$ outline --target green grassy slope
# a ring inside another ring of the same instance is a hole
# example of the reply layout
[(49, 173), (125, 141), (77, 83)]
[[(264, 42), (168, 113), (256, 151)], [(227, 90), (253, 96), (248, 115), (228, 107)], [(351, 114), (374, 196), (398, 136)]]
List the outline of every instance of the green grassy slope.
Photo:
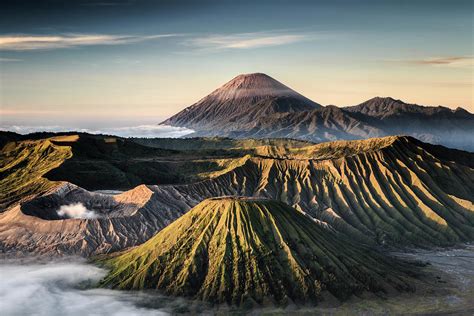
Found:
[(182, 201), (199, 201), (205, 198), (223, 195), (239, 195), (263, 197), (279, 200), (309, 214), (352, 237), (368, 238), (381, 245), (410, 246), (443, 246), (474, 239), (474, 170), (464, 163), (474, 157), (471, 153), (455, 151), (456, 155), (438, 154), (432, 147), (408, 137), (391, 137), (361, 141), (328, 143), (312, 146), (306, 149), (297, 149), (292, 159), (279, 159), (260, 157), (249, 158), (243, 165), (213, 179), (198, 183), (170, 188), (164, 187), (153, 187), (158, 194), (171, 200), (177, 190)]
[(32, 195), (44, 192), (54, 186), (54, 183), (43, 178), (44, 174), (57, 167), (72, 156), (71, 148), (67, 146), (60, 146), (56, 145), (50, 140), (34, 140), (28, 141), (6, 142), (0, 153), (0, 210), (5, 208), (13, 203)]
[(352, 295), (363, 291), (380, 292), (390, 289), (406, 290), (411, 289), (404, 267), (396, 260), (389, 260), (379, 254), (362, 247), (324, 229), (307, 216), (280, 202), (269, 200), (250, 200), (239, 198), (224, 197), (204, 201), (142, 245), (115, 257), (100, 261), (112, 269), (102, 282), (102, 286), (124, 289), (159, 289), (168, 294), (191, 297), (216, 303), (243, 304), (249, 302), (265, 303), (269, 301), (280, 304), (295, 302), (318, 302), (324, 292), (328, 292), (340, 299), (345, 299)]
[[(128, 188), (140, 184), (174, 184), (161, 186), (149, 186), (153, 193), (149, 214), (160, 214), (164, 210), (170, 214), (181, 215), (206, 198), (227, 195), (239, 195), (263, 197), (279, 200), (326, 223), (331, 227), (348, 235), (383, 245), (408, 246), (444, 246), (474, 239), (474, 154), (426, 144), (409, 137), (388, 137), (357, 141), (341, 141), (318, 144), (297, 143), (294, 147), (292, 141), (277, 140), (259, 141), (253, 140), (203, 139), (184, 140), (187, 149), (182, 151), (149, 147), (116, 137), (80, 134), (49, 135), (53, 138), (30, 140), (0, 133), (5, 144), (1, 152), (0, 185), (0, 210), (29, 196), (46, 191), (56, 184), (48, 180), (65, 180), (89, 189), (113, 189)], [(212, 149), (195, 150), (192, 145), (194, 141), (198, 144), (212, 143)]]
[(293, 148), (311, 145), (312, 143), (300, 140), (286, 139), (238, 139), (215, 137), (197, 137), (193, 138), (130, 138), (134, 141), (145, 146), (166, 149), (183, 151), (200, 150), (198, 151), (211, 150), (220, 150), (241, 149), (239, 150), (251, 149), (262, 146), (284, 146)]
[(52, 187), (55, 181), (68, 181), (90, 190), (109, 189), (130, 189), (141, 184), (165, 184), (191, 182), (215, 176), (242, 164), (246, 158), (245, 153), (216, 150), (189, 152), (143, 146), (132, 141), (117, 137), (110, 136), (66, 133), (60, 134), (42, 134), (20, 135), (13, 133), (0, 132), (0, 183), (2, 187), (0, 194), (0, 211), (9, 205), (33, 194), (41, 193)]
[[(244, 157), (271, 146), (265, 144), (278, 143), (283, 153), (291, 148), (293, 141), (278, 140), (272, 141), (235, 141), (236, 148), (229, 148), (229, 140), (216, 139), (212, 146), (206, 146), (209, 140), (203, 140), (183, 141), (183, 150), (169, 149), (175, 146), (165, 146), (161, 148), (149, 145), (143, 145), (135, 141), (111, 136), (97, 136), (81, 134), (78, 141), (68, 144), (72, 149), (73, 156), (55, 169), (44, 176), (51, 180), (57, 180), (68, 181), (90, 190), (107, 189), (130, 189), (141, 184), (174, 184), (194, 182), (226, 172), (236, 166), (241, 165)], [(203, 148), (188, 150), (192, 143), (199, 148), (199, 144), (204, 144)], [(158, 142), (163, 145), (160, 139), (150, 139), (143, 143), (151, 143)], [(260, 147), (252, 148), (253, 144), (264, 144)], [(179, 142), (178, 140), (167, 140), (166, 142), (174, 143)]]

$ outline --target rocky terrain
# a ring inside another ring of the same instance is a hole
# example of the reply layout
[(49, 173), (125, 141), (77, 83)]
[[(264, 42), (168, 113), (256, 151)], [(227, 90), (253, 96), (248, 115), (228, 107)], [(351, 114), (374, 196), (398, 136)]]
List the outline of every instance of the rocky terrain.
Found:
[[(86, 256), (116, 251), (143, 243), (155, 234), (157, 230), (164, 228), (182, 214), (178, 209), (168, 210), (154, 204), (150, 198), (153, 193), (144, 186), (139, 186), (129, 191), (114, 196), (87, 191), (69, 183), (61, 183), (51, 190), (29, 201), (13, 207), (0, 215), (0, 250), (8, 257), (16, 257), (26, 255), (40, 255), (51, 256), (76, 255)], [(91, 218), (76, 218), (65, 216), (61, 216), (57, 213), (61, 206), (69, 207), (80, 204), (95, 215)]]
[[(245, 196), (278, 200), (310, 216), (328, 230), (336, 232), (368, 245), (391, 247), (422, 246), (443, 246), (474, 240), (474, 193), (473, 154), (424, 143), (410, 137), (389, 137), (355, 141), (344, 141), (316, 144), (287, 140), (257, 140), (201, 139), (175, 140), (160, 148), (164, 141), (156, 140), (128, 140), (115, 137), (112, 143), (109, 136), (53, 135), (48, 138), (7, 142), (2, 151), (1, 183), (3, 188), (1, 198), (3, 212), (0, 216), (0, 250), (8, 255), (31, 253), (52, 255), (71, 254), (87, 256), (119, 250), (142, 243), (205, 199), (222, 196)], [(95, 215), (90, 218), (71, 218), (58, 213), (62, 206), (78, 205)], [(124, 179), (136, 179), (137, 183), (147, 178), (150, 182), (136, 186), (131, 182), (125, 192), (113, 195), (90, 191), (120, 189), (125, 182), (104, 180), (119, 179), (125, 174)], [(164, 182), (171, 177), (155, 174), (156, 164), (167, 162), (161, 170), (168, 170), (172, 166), (187, 166), (182, 169), (175, 167), (170, 170), (174, 174), (188, 174), (175, 178), (177, 182)], [(132, 169), (125, 169), (133, 153), (138, 162)], [(98, 161), (105, 166), (100, 172), (88, 169)], [(131, 177), (134, 174), (144, 174), (149, 178)], [(174, 151), (180, 142), (183, 146), (183, 151)], [(156, 185), (152, 181), (161, 181), (167, 184)], [(134, 148), (128, 155), (126, 148)], [(101, 177), (93, 178), (94, 172)]]
[(365, 291), (386, 293), (389, 289), (412, 290), (409, 266), (394, 259), (389, 259), (375, 252), (342, 238), (318, 225), (309, 217), (281, 202), (251, 198), (222, 197), (205, 200), (145, 243), (131, 250), (100, 261), (112, 270), (101, 282), (102, 286), (124, 289), (158, 289), (169, 295), (183, 296), (212, 302), (236, 305), (271, 302), (279, 304), (317, 302), (326, 294), (341, 299), (346, 299), (352, 295)]
[(161, 124), (190, 128), (196, 131), (194, 136), (227, 136), (239, 138), (258, 138), (279, 137), (294, 138), (316, 142), (339, 140), (363, 139), (393, 135), (409, 135), (426, 142), (465, 150), (474, 151), (474, 114), (460, 108), (454, 110), (440, 106), (435, 107), (410, 104), (388, 97), (377, 97), (355, 106), (339, 107), (329, 105), (323, 107), (300, 95), (265, 74), (256, 73), (238, 76), (206, 97), (163, 122)]
[(225, 195), (253, 196), (277, 199), (306, 213), (329, 226), (354, 238), (368, 239), (380, 245), (447, 245), (466, 240), (472, 240), (474, 231), (473, 178), (472, 154), (424, 144), (410, 137), (389, 137), (360, 141), (344, 141), (327, 143), (300, 148), (285, 154), (285, 158), (267, 156), (250, 157), (241, 165), (217, 177), (193, 184), (173, 186), (148, 186), (166, 201), (179, 200), (181, 204), (186, 204), (188, 209), (204, 198)]

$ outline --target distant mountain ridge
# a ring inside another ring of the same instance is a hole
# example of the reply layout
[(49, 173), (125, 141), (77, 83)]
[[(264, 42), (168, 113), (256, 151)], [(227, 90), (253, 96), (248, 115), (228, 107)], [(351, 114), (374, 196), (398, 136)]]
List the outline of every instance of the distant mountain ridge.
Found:
[(238, 76), (209, 95), (160, 124), (191, 128), (196, 131), (193, 136), (224, 136), (238, 138), (266, 138), (271, 137), (292, 138), (317, 142), (330, 141), (344, 139), (348, 140), (395, 135), (410, 135), (427, 142), (465, 150), (474, 151), (474, 115), (463, 108), (452, 109), (440, 106), (426, 106), (411, 104), (389, 97), (376, 97), (354, 106), (340, 107), (329, 105), (324, 107), (310, 100), (265, 74), (258, 73)]
[(359, 113), (375, 117), (388, 117), (394, 115), (408, 113), (414, 114), (435, 115), (442, 113), (443, 114), (454, 114), (463, 116), (470, 113), (459, 107), (457, 109), (453, 110), (449, 108), (441, 106), (423, 106), (415, 104), (411, 104), (389, 97), (376, 97), (359, 104), (360, 105), (346, 107), (343, 109), (352, 112)]

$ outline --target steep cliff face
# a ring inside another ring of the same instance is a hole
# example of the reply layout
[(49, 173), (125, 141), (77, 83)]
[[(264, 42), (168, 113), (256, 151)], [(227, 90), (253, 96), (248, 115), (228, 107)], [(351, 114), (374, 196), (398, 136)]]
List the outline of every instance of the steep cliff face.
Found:
[(280, 202), (267, 200), (232, 197), (222, 197), (203, 201), (182, 217), (142, 245), (103, 262), (112, 269), (101, 285), (124, 289), (159, 289), (167, 294), (190, 297), (214, 302), (239, 305), (250, 302), (262, 303), (266, 301), (284, 304), (294, 301), (298, 302), (319, 301), (323, 292), (328, 292), (342, 300), (362, 291), (383, 292), (390, 288), (409, 290), (407, 275), (402, 272), (404, 268), (397, 260), (391, 260), (328, 231), (315, 223), (311, 218)]

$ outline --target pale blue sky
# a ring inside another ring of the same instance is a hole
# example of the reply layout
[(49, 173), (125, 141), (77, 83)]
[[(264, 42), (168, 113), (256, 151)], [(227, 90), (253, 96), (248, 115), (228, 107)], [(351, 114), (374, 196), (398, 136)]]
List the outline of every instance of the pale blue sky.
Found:
[(240, 73), (265, 72), (320, 104), (353, 105), (375, 96), (390, 96), (410, 102), (431, 105), (461, 106), (473, 112), (473, 1), (237, 1), (91, 1), (64, 1), (16, 1), (4, 4), (0, 14), (0, 95), (2, 123), (76, 121), (93, 127), (103, 125), (104, 121), (153, 123), (174, 113), (191, 104)]

